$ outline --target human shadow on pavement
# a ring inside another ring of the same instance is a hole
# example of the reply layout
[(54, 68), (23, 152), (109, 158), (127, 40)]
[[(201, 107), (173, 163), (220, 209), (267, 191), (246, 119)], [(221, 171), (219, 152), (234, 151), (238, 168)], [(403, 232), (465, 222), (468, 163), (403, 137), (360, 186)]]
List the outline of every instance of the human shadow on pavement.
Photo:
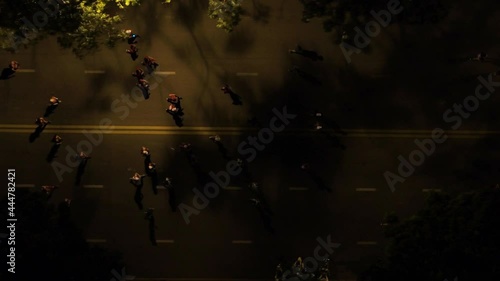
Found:
[(262, 190), (260, 184), (258, 186), (254, 186), (251, 184), (249, 184), (248, 187), (254, 198), (260, 201), (257, 205), (270, 216), (274, 216), (274, 213), (270, 207)]
[[(240, 166), (242, 171), (241, 172), (237, 177), (238, 177), (243, 180), (246, 184), (251, 184), (253, 181), (253, 176), (249, 168), (248, 163), (246, 160), (243, 160), (239, 159), (242, 161)], [(233, 160), (238, 162), (238, 159), (233, 159)]]
[(148, 100), (150, 98), (150, 94), (149, 90), (146, 89), (142, 87), (138, 87), (141, 91), (145, 100)]
[(226, 147), (220, 142), (216, 142), (217, 148), (218, 146), (218, 151), (222, 154), (223, 158), (227, 160), (231, 160), (232, 158), (228, 155), (228, 151)]
[(308, 82), (317, 85), (322, 85), (322, 84), (321, 80), (320, 80), (313, 75), (305, 71), (297, 66), (293, 66), (289, 69), (289, 73), (290, 72), (297, 75), (298, 76)]
[(248, 125), (255, 128), (261, 128), (263, 127), (262, 124), (257, 117), (250, 117), (247, 121), (247, 125)]
[(206, 16), (206, 12), (208, 9), (208, 1), (190, 0), (185, 0), (183, 1), (179, 1), (177, 6), (178, 8), (174, 14), (178, 16), (174, 18), (189, 29), (191, 30)]
[(321, 177), (314, 171), (308, 169), (308, 170), (305, 171), (313, 181), (315, 183), (319, 190), (324, 190), (330, 193), (331, 191), (332, 193), (332, 189), (329, 187), (327, 185)]
[(296, 45), (296, 49), (288, 51), (292, 54), (300, 55), (313, 61), (322, 61), (324, 60), (323, 56), (319, 55), (316, 51), (304, 49), (299, 45)]
[(55, 110), (58, 107), (55, 105), (48, 105), (43, 116), (44, 117), (48, 117), (52, 114), (53, 114)]
[(50, 162), (54, 161), (53, 160), (56, 156), (60, 146), (61, 145), (53, 144), (46, 158), (46, 161), (50, 163)]
[(158, 193), (158, 189), (157, 187), (159, 183), (158, 176), (159, 175), (155, 172), (148, 175), (151, 177), (151, 181), (152, 189), (153, 192), (156, 196)]
[(139, 210), (143, 210), (143, 204), (142, 202), (144, 197), (142, 192), (142, 188), (140, 187), (136, 187), (135, 193), (134, 196), (134, 200), (137, 205), (139, 209)]
[(257, 206), (259, 213), (260, 216), (264, 226), (267, 231), (272, 234), (275, 234), (275, 230), (272, 225), (272, 220), (269, 214), (267, 213), (266, 212), (262, 206)]
[(227, 84), (225, 84), (221, 87), (221, 91), (225, 94), (228, 94), (232, 100), (233, 101), (233, 105), (243, 105), (241, 98), (241, 96), (240, 96), (234, 92), (232, 88)]
[(4, 68), (1, 73), (0, 76), (0, 80), (6, 80), (15, 77), (15, 71), (14, 71), (10, 68)]
[(230, 97), (232, 100), (232, 104), (235, 105), (243, 105), (243, 103), (241, 98), (242, 97), (237, 94), (233, 92), (229, 93)]
[(202, 186), (209, 182), (210, 178), (207, 173), (204, 172), (199, 162), (198, 161), (196, 156), (191, 149), (189, 149), (184, 151), (184, 153), (188, 161), (188, 162), (196, 176), (199, 185)]
[(78, 167), (76, 176), (74, 185), (77, 186), (79, 186), (81, 182), (82, 178), (86, 168), (88, 159), (82, 159)]
[(30, 134), (29, 138), (29, 142), (32, 143), (39, 137), (45, 128), (45, 126), (40, 126), (35, 129), (35, 131), (31, 134)]
[(166, 187), (166, 188), (168, 192), (168, 199), (169, 205), (171, 209), (172, 212), (176, 212), (177, 206), (176, 192), (174, 187), (172, 186), (171, 186)]
[(322, 130), (318, 131), (326, 137), (326, 138), (330, 143), (332, 147), (337, 148), (344, 150), (346, 149), (346, 147), (345, 145), (341, 143), (340, 139), (335, 135), (324, 130)]
[(152, 245), (155, 246), (157, 245), (156, 238), (156, 230), (157, 228), (155, 223), (155, 219), (153, 215), (152, 215), (148, 218), (149, 226), (148, 224), (149, 230), (149, 239)]
[(335, 120), (329, 118), (325, 118), (323, 114), (316, 110), (314, 115), (316, 123), (315, 125), (317, 126), (321, 126), (322, 127), (318, 130), (329, 129), (333, 129), (335, 133), (342, 134), (340, 135), (346, 136), (347, 134), (340, 126)]
[(243, 29), (239, 26), (238, 29), (230, 33), (226, 42), (225, 48), (225, 52), (230, 53), (236, 53), (241, 54), (246, 52), (252, 48), (254, 44), (254, 37), (252, 33), (254, 31), (250, 29)]
[(183, 118), (177, 114), (173, 114), (169, 112), (169, 114), (171, 114), (173, 118), (174, 122), (177, 125), (175, 126), (182, 127), (184, 125), (183, 122)]

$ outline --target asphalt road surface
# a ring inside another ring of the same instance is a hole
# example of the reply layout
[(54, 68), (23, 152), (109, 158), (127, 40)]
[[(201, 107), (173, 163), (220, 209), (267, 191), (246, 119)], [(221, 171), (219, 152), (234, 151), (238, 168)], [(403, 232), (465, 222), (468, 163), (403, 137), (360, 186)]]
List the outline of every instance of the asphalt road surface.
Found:
[[(319, 22), (301, 23), (299, 1), (266, 3), (270, 15), (248, 4), (249, 13), (230, 36), (215, 28), (215, 23), (206, 16), (206, 10), (193, 1), (168, 8), (147, 3), (127, 16), (126, 25), (140, 33), (139, 55), (152, 55), (160, 64), (158, 72), (148, 79), (153, 87), (151, 98), (145, 101), (137, 94), (131, 74), (140, 63), (131, 61), (125, 52), (126, 45), (103, 50), (80, 61), (50, 38), (15, 55), (0, 53), (0, 62), (15, 59), (22, 64), (14, 79), (0, 81), (2, 121), (0, 135), (5, 149), (1, 169), (16, 168), (17, 187), (35, 189), (44, 184), (60, 185), (51, 200), (56, 201), (71, 197), (73, 217), (83, 229), (88, 241), (123, 252), (128, 274), (147, 280), (229, 280), (241, 279), (270, 280), (280, 258), (312, 257), (320, 239), (340, 244), (330, 255), (340, 279), (354, 279), (352, 272), (383, 253), (385, 243), (380, 225), (386, 212), (395, 212), (404, 218), (421, 209), (429, 192), (465, 190), (498, 183), (497, 145), (500, 130), (494, 121), (499, 98), (493, 93), (464, 115), (447, 112), (455, 103), (462, 104), (481, 84), (486, 95), (488, 88), (478, 77), (496, 71), (495, 59), (487, 63), (463, 63), (449, 62), (474, 54), (481, 48), (493, 55), (497, 43), (482, 35), (485, 45), (475, 46), (449, 39), (458, 27), (448, 27), (455, 17), (444, 23), (440, 34), (428, 31), (425, 27), (411, 28), (392, 26), (381, 32), (365, 53), (353, 55), (351, 64), (347, 63), (339, 47), (331, 43), (332, 34), (324, 33)], [(134, 201), (135, 189), (127, 180), (136, 172), (143, 173), (143, 159), (139, 153), (141, 145), (149, 147), (160, 178), (171, 177), (175, 188), (176, 205), (193, 206), (194, 188), (200, 188), (196, 173), (178, 146), (183, 142), (191, 143), (202, 173), (226, 171), (228, 159), (247, 158), (238, 147), (250, 137), (259, 135), (259, 129), (248, 125), (247, 120), (255, 116), (264, 128), (272, 128), (273, 116), (286, 109), (294, 118), (279, 132), (273, 135), (248, 165), (252, 178), (261, 184), (264, 195), (274, 214), (271, 219), (274, 235), (268, 231), (256, 207), (244, 176), (233, 176), (228, 185), (187, 223), (180, 209), (170, 210), (168, 189), (160, 189), (154, 194), (150, 178), (145, 178), (143, 206), (155, 209), (155, 247), (151, 243), (148, 222)], [(29, 137), (35, 128), (34, 119), (42, 115), (51, 94), (64, 101), (49, 119), (52, 123), (30, 144)], [(169, 92), (183, 97), (184, 127), (178, 128), (165, 110)], [(91, 155), (79, 184), (75, 185), (77, 171), (66, 157), (83, 148)], [(324, 62), (311, 62), (287, 52), (298, 43), (325, 56)], [(62, 135), (64, 142), (52, 164), (45, 161), (53, 134)], [(235, 105), (219, 89), (226, 82), (243, 98), (243, 105)], [(325, 116), (325, 134), (313, 130), (315, 109)], [(209, 136), (219, 134), (230, 158), (225, 159)], [(432, 139), (435, 128), (444, 130), (444, 135), (420, 148), (414, 140)], [(308, 80), (287, 71), (295, 64), (315, 78)], [(443, 38), (438, 49), (432, 40), (419, 40), (412, 35), (425, 33), (432, 37)], [(400, 155), (414, 167), (406, 167), (404, 177), (399, 171)], [(402, 178), (391, 187), (386, 180), (387, 171)], [(307, 162), (318, 177), (313, 178), (299, 167)], [(467, 39), (473, 31), (461, 30), (460, 37)], [(53, 166), (61, 164), (69, 170), (56, 172)], [(331, 193), (318, 188), (318, 182), (330, 188)], [(490, 21), (484, 28), (493, 30), (497, 25)]]

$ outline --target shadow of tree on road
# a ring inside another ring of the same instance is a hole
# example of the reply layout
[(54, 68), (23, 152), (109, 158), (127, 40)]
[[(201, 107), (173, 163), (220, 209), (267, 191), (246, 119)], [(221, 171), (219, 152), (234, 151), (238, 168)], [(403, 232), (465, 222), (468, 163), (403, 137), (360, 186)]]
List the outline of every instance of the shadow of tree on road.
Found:
[(228, 34), (228, 39), (226, 43), (225, 50), (226, 52), (233, 53), (241, 54), (246, 52), (253, 48), (255, 42), (252, 29), (248, 28), (239, 27), (238, 29)]
[(262, 23), (267, 24), (269, 20), (271, 10), (270, 6), (263, 4), (261, 1), (257, 0), (252, 0), (252, 3), (253, 9), (251, 13), (251, 16), (254, 21)]
[(190, 0), (185, 0), (183, 1), (178, 1), (175, 14), (177, 15), (176, 20), (187, 27), (187, 28), (191, 30), (200, 22), (202, 17), (208, 17), (208, 1)]

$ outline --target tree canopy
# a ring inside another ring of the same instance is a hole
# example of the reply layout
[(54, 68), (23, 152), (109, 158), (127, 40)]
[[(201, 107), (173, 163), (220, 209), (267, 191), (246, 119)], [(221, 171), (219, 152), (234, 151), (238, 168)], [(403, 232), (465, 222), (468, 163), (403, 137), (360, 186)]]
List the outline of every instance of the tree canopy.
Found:
[[(45, 195), (40, 192), (32, 192), (16, 189), (15, 194), (15, 215), (17, 219), (15, 231), (15, 245), (8, 245), (4, 240), (0, 245), (3, 254), (15, 246), (15, 274), (3, 270), (0, 274), (0, 280), (12, 280), (12, 276), (17, 280), (86, 281), (96, 281), (109, 280), (113, 277), (112, 270), (121, 272), (124, 267), (120, 253), (88, 245), (81, 232), (71, 220), (69, 210), (63, 202), (58, 207), (48, 203)], [(4, 223), (7, 218), (6, 212), (2, 212), (1, 216)], [(8, 201), (4, 199), (2, 203), (5, 207)]]
[(217, 27), (222, 29), (228, 32), (232, 32), (234, 27), (237, 26), (241, 19), (240, 16), (242, 13), (242, 9), (241, 4), (243, 0), (209, 0), (209, 18), (217, 20)]
[[(117, 29), (117, 24), (123, 21), (118, 11), (129, 6), (138, 6), (142, 0), (23, 0), (12, 1), (8, 0), (0, 0), (0, 47), (5, 50), (14, 52), (20, 48), (30, 46), (49, 35), (55, 35), (58, 41), (62, 47), (71, 49), (80, 58), (89, 53), (96, 51), (102, 45), (113, 46), (117, 40), (126, 38), (124, 31)], [(170, 0), (159, 0), (163, 3), (170, 3)]]
[[(59, 43), (62, 47), (70, 49), (80, 58), (99, 49), (103, 44), (112, 47), (118, 40), (125, 39), (128, 35), (122, 30), (117, 29), (117, 24), (123, 21), (119, 11), (128, 7), (140, 5), (145, 0), (15, 0), (0, 0), (0, 48), (14, 53), (21, 48), (36, 44), (40, 40), (50, 35), (56, 36)], [(242, 0), (209, 0), (209, 17), (217, 20), (217, 27), (229, 32), (240, 22), (240, 16), (242, 12), (241, 4)], [(171, 3), (171, 0), (155, 0), (164, 3)]]
[(500, 280), (500, 269), (497, 264), (500, 259), (500, 215), (500, 188), (481, 190), (469, 192), (454, 196), (447, 194), (433, 194), (429, 199), (426, 207), (417, 214), (400, 222), (389, 223), (385, 233), (390, 242), (387, 251), (387, 259), (380, 261), (365, 272), (363, 280), (377, 280), (392, 281), (400, 280), (419, 281), (424, 280), (429, 281), (457, 280)]

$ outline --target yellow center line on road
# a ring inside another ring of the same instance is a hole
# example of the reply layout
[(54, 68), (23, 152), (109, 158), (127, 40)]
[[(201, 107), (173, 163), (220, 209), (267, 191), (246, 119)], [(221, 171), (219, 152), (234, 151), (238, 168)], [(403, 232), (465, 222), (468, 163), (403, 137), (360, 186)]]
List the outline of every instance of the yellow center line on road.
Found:
[(252, 244), (252, 240), (232, 240), (232, 243), (235, 244)]
[[(97, 125), (57, 125), (49, 124), (44, 131), (46, 133), (71, 134), (79, 134), (85, 131), (92, 132), (98, 131), (103, 134), (128, 135), (209, 135), (213, 134), (226, 135), (238, 135), (245, 132), (258, 132), (259, 128), (243, 127), (216, 127), (200, 126), (184, 127), (180, 128), (175, 126), (122, 126), (114, 125), (110, 127), (104, 127)], [(338, 137), (348, 138), (432, 138), (432, 130), (402, 130), (360, 129), (344, 129), (347, 135)], [(500, 136), (500, 131), (468, 130), (461, 131), (444, 131), (449, 138), (458, 139), (479, 139), (488, 136)], [(36, 127), (34, 124), (0, 124), (0, 133), (33, 133)], [(314, 129), (306, 128), (290, 128), (281, 133), (288, 134), (304, 133), (319, 134)], [(324, 130), (327, 132), (335, 133), (335, 130)]]
[(85, 240), (89, 243), (105, 243), (108, 241), (105, 239), (87, 239)]

